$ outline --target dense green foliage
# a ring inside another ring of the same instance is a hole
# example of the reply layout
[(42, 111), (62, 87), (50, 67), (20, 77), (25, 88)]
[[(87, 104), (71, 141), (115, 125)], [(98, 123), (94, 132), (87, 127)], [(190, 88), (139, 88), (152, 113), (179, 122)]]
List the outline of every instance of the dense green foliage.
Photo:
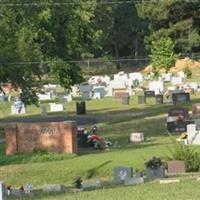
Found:
[[(59, 80), (64, 88), (69, 88), (71, 84), (82, 82), (80, 66), (73, 61), (101, 58), (135, 58), (147, 56), (150, 52), (151, 47), (154, 41), (161, 40), (162, 37), (169, 37), (173, 41), (175, 53), (184, 55), (194, 52), (200, 52), (200, 5), (199, 0), (187, 1), (172, 0), (162, 1), (136, 1), (136, 2), (116, 0), (109, 2), (103, 2), (96, 0), (77, 1), (67, 0), (63, 0), (56, 4), (47, 0), (40, 1), (38, 0), (25, 1), (15, 0), (17, 1), (8, 0), (1, 3), (0, 10), (0, 76), (1, 84), (11, 82), (16, 87), (21, 88), (23, 98), (26, 104), (37, 101), (35, 84), (33, 84), (35, 80), (40, 80), (42, 75), (51, 72), (56, 72), (54, 78)], [(120, 67), (120, 63), (116, 66)]]
[(176, 57), (174, 53), (174, 45), (172, 41), (169, 37), (167, 38), (164, 37), (152, 42), (151, 53), (152, 63), (154, 71), (159, 71), (159, 69), (164, 68), (167, 72), (175, 63)]

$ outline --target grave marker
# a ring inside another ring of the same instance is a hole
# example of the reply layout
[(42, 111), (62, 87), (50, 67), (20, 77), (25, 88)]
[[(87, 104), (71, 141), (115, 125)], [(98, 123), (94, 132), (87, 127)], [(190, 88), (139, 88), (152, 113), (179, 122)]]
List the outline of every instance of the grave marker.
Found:
[(168, 161), (167, 164), (168, 169), (168, 173), (177, 173), (175, 174), (181, 173), (185, 173), (186, 171), (186, 169), (185, 162), (180, 160), (170, 160), (172, 161)]
[(125, 181), (126, 180), (130, 178), (132, 178), (133, 170), (131, 167), (115, 167), (114, 170), (114, 180), (118, 183), (124, 183)]
[(0, 200), (6, 200), (6, 190), (4, 182), (0, 181)]
[(182, 92), (180, 93), (172, 93), (172, 99), (175, 104), (181, 102), (179, 103), (184, 102), (189, 102), (190, 100), (190, 95), (191, 94)]
[(200, 103), (195, 103), (197, 104), (193, 104), (192, 107), (192, 113), (194, 117), (199, 116), (200, 116)]

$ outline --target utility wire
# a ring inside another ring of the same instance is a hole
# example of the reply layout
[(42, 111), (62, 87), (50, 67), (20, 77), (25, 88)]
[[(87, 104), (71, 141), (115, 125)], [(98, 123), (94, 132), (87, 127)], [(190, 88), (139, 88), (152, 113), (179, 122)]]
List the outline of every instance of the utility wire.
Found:
[[(42, 2), (36, 3), (6, 3), (0, 2), (0, 6), (14, 7), (15, 6), (23, 6), (27, 7), (31, 6), (35, 7), (34, 6), (38, 7), (41, 6), (58, 6), (74, 4), (89, 5), (94, 4), (94, 2), (86, 2), (77, 1), (74, 1), (70, 2), (57, 2), (51, 3), (47, 2), (43, 3)], [(113, 4), (129, 4), (136, 3), (134, 4), (143, 3), (158, 3), (163, 1), (165, 0), (152, 0), (154, 1), (148, 0), (150, 1), (146, 0), (142, 1), (136, 0), (130, 0), (126, 1), (117, 1), (119, 2), (113, 1), (103, 1), (95, 2), (97, 4), (108, 4), (106, 5)]]
[(64, 61), (37, 61), (21, 62), (4, 62), (6, 63), (2, 62), (2, 64), (0, 61), (0, 65), (19, 65), (36, 64), (41, 64), (58, 63), (89, 63), (87, 62), (92, 63), (96, 63), (113, 62), (117, 62), (134, 61), (138, 61), (147, 60), (151, 59), (147, 57), (143, 57), (141, 58), (125, 59), (120, 59), (104, 60), (80, 60)]

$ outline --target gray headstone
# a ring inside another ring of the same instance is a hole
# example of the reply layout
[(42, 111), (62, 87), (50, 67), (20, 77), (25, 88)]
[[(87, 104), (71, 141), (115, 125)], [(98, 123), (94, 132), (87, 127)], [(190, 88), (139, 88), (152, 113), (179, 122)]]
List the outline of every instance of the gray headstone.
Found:
[(4, 182), (0, 181), (0, 200), (6, 200), (6, 190)]
[(127, 179), (126, 179), (124, 183), (126, 185), (135, 185), (144, 183), (144, 178), (142, 177), (135, 177)]
[(43, 192), (65, 192), (65, 186), (60, 184), (47, 184), (49, 185), (45, 185), (43, 188)]
[(126, 180), (130, 178), (132, 178), (133, 170), (131, 167), (115, 167), (114, 170), (114, 178), (115, 182), (120, 183), (124, 183), (125, 181)]
[(154, 169), (147, 167), (146, 170), (146, 174), (149, 179), (164, 178), (165, 176), (164, 168), (165, 167), (161, 166), (157, 168), (152, 168)]

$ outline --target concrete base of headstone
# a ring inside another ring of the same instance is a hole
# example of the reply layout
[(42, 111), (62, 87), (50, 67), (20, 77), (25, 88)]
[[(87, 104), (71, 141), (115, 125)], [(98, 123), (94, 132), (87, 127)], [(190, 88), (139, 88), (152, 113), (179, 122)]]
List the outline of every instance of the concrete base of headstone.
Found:
[(47, 184), (49, 185), (45, 185), (43, 188), (43, 192), (48, 192), (46, 193), (53, 192), (65, 192), (65, 186), (60, 184)]
[(124, 183), (124, 185), (135, 185), (144, 183), (144, 178), (142, 177), (135, 177), (127, 179), (126, 179)]
[(85, 190), (89, 190), (101, 188), (103, 187), (101, 181), (96, 181), (94, 182), (83, 182), (82, 185), (82, 189)]
[(173, 179), (171, 180), (160, 180), (159, 182), (160, 184), (164, 184), (177, 183), (181, 181), (178, 179)]

